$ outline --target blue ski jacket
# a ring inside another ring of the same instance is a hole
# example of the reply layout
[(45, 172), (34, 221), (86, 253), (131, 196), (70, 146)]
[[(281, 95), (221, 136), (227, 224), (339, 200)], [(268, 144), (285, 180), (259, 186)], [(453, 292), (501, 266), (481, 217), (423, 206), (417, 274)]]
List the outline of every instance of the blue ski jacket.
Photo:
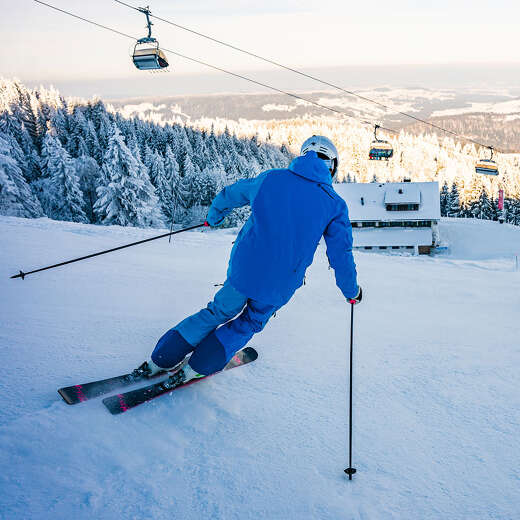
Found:
[(345, 201), (334, 191), (330, 173), (324, 162), (312, 151), (293, 160), (287, 169), (276, 169), (265, 171), (256, 178), (244, 179), (224, 188), (215, 198), (209, 210), (207, 220), (211, 226), (218, 225), (233, 208), (251, 205), (251, 215), (240, 231), (231, 253), (227, 276), (232, 286), (246, 297), (279, 307), (288, 302), (297, 288), (303, 284), (305, 271), (312, 262), (321, 237), (325, 238), (329, 262), (335, 273), (337, 285), (346, 298), (354, 298), (358, 292), (356, 268), (352, 252), (352, 230)]

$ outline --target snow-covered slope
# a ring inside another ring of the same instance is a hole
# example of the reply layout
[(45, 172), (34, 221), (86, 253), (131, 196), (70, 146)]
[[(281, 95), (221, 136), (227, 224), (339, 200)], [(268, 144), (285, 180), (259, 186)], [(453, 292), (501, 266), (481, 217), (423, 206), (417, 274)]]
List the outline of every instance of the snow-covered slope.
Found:
[(358, 472), (352, 483), (345, 479), (347, 427), (347, 345), (349, 309), (335, 287), (321, 245), (303, 288), (252, 343), (261, 355), (256, 363), (163, 397), (120, 416), (110, 416), (98, 399), (72, 407), (63, 403), (56, 392), (57, 387), (115, 375), (132, 368), (144, 360), (163, 331), (208, 301), (223, 278), (233, 235), (225, 231), (192, 232), (177, 236), (172, 244), (159, 241), (15, 281), (7, 277), (20, 269), (29, 269), (151, 235), (154, 231), (1, 217), (0, 222), (0, 364), (0, 518), (5, 519), (285, 519), (512, 519), (520, 511), (519, 468), (520, 395), (518, 391), (520, 272), (514, 272), (513, 254), (520, 251), (520, 228), (472, 221), (443, 221), (441, 230), (453, 252), (436, 257), (402, 257), (363, 253), (355, 254), (366, 300), (356, 308), (355, 340), (354, 459)]

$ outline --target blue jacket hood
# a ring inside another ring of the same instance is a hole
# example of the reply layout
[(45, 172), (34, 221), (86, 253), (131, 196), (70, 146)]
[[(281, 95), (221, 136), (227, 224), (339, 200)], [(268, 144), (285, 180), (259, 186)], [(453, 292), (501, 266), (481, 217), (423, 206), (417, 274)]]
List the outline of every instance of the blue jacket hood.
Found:
[(330, 185), (332, 185), (332, 176), (324, 161), (318, 157), (316, 152), (310, 150), (306, 155), (295, 158), (287, 168), (292, 172), (300, 176), (312, 181)]

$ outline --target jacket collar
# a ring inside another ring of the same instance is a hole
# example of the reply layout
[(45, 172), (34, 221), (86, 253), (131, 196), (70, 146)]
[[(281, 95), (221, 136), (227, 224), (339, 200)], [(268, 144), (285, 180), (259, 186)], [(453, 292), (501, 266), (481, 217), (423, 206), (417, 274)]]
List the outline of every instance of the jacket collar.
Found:
[(317, 157), (317, 153), (313, 151), (309, 151), (304, 156), (300, 156), (294, 159), (287, 168), (294, 173), (309, 180), (325, 184), (332, 185), (332, 177), (324, 161)]

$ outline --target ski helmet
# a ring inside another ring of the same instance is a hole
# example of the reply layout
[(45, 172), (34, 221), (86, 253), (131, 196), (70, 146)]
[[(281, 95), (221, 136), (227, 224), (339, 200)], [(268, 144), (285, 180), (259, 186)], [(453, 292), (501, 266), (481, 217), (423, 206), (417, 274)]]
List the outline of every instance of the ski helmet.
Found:
[(302, 145), (300, 154), (303, 155), (310, 151), (315, 151), (319, 158), (323, 159), (326, 162), (332, 177), (336, 174), (339, 163), (339, 159), (337, 149), (331, 140), (324, 136), (313, 135), (313, 136), (307, 139)]

